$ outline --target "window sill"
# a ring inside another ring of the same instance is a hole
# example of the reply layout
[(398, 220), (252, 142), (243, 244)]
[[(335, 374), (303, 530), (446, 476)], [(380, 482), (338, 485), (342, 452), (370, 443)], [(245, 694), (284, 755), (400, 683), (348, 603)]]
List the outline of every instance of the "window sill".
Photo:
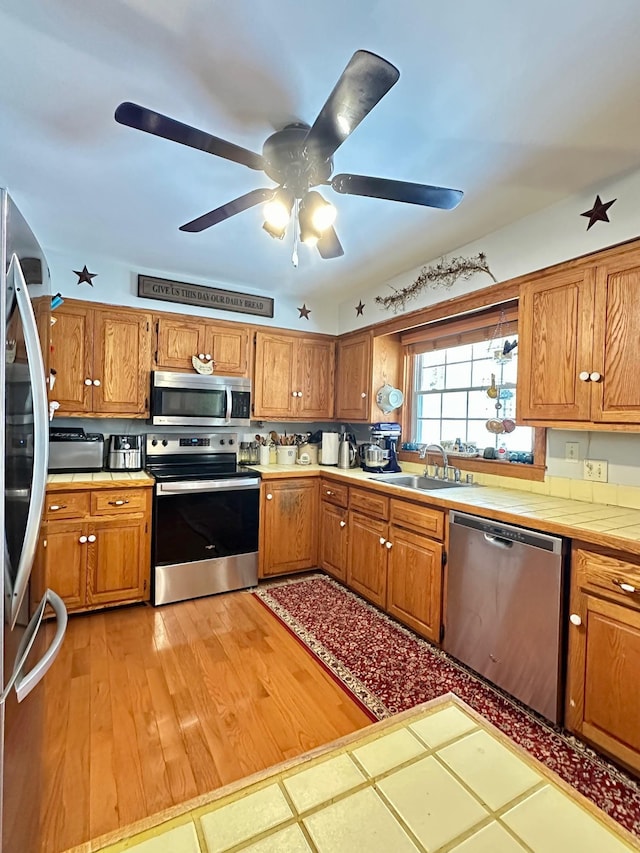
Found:
[[(529, 464), (507, 461), (503, 462), (488, 460), (478, 457), (473, 458), (455, 457), (451, 456), (450, 463), (461, 470), (471, 472), (480, 472), (500, 476), (517, 478), (525, 480), (542, 482), (544, 480), (546, 465)], [(420, 464), (427, 461), (420, 459), (417, 451), (400, 451), (397, 458), (402, 461)], [(441, 454), (432, 454), (428, 454), (430, 464), (442, 464)]]

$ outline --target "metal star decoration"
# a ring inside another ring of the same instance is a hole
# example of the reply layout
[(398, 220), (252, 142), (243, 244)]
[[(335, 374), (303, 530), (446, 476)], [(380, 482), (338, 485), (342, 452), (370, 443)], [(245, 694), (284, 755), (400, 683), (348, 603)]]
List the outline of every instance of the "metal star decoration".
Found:
[(360, 299), (358, 306), (355, 306), (356, 314), (356, 316), (363, 316), (363, 312), (365, 305)]
[(582, 213), (579, 215), (590, 218), (587, 227), (587, 232), (597, 221), (610, 222), (606, 211), (614, 204), (617, 199), (614, 199), (606, 203), (603, 203), (599, 195), (597, 194), (593, 207), (589, 210)]
[(311, 310), (306, 307), (306, 302), (305, 304), (304, 302), (302, 307), (298, 307), (297, 309), (300, 313), (299, 314), (299, 318), (303, 318), (303, 317), (308, 320), (309, 318), (310, 311)]
[(73, 270), (73, 272), (78, 276), (78, 280), (77, 284), (79, 285), (83, 283), (86, 283), (93, 287), (92, 279), (98, 275), (89, 272), (86, 265), (84, 265), (82, 271)]

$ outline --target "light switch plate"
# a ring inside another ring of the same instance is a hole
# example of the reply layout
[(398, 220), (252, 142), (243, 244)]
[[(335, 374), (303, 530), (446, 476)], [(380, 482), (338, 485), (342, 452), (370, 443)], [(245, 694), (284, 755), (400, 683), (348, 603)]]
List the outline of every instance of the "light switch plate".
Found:
[(586, 480), (601, 482), (608, 482), (608, 462), (605, 460), (594, 460), (584, 459), (584, 469), (583, 478)]
[(579, 442), (565, 442), (565, 461), (576, 462), (576, 464), (579, 460)]

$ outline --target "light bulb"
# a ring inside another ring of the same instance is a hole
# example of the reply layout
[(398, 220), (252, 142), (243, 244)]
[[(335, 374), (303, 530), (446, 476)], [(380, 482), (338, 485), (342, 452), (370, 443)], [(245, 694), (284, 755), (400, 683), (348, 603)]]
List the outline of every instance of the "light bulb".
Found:
[(337, 212), (335, 207), (329, 202), (327, 202), (323, 199), (323, 203), (317, 205), (313, 211), (312, 218), (312, 223), (314, 228), (321, 233), (331, 227), (335, 221)]
[(288, 223), (290, 215), (290, 207), (288, 208), (279, 197), (274, 199), (266, 203), (264, 207), (264, 214), (266, 222), (274, 228), (279, 229), (285, 228)]
[(315, 247), (318, 243), (319, 237), (316, 233), (312, 231), (304, 232), (304, 235), (301, 234), (301, 238), (302, 242), (311, 247)]

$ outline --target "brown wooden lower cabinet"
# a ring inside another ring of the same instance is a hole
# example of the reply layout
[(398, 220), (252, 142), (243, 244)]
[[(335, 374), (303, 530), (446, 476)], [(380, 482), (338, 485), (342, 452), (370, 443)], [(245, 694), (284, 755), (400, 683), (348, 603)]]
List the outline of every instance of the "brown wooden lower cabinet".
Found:
[[(117, 492), (117, 496), (124, 494), (141, 511), (131, 512), (123, 502), (120, 516), (112, 506), (104, 511), (102, 519), (97, 509), (93, 516), (88, 512), (88, 506), (99, 507), (111, 493), (77, 492), (47, 494), (46, 520), (42, 530), (32, 576), (30, 599), (32, 609), (38, 604), (47, 588), (51, 588), (63, 598), (69, 612), (89, 610), (105, 606), (149, 600), (151, 503), (151, 489), (132, 489)], [(55, 513), (71, 513), (80, 516), (75, 519), (56, 519)]]
[(314, 477), (264, 481), (261, 487), (259, 551), (259, 574), (261, 578), (300, 571), (317, 567), (318, 496), (318, 480)]
[(389, 541), (392, 546), (389, 551), (386, 611), (406, 624), (418, 633), (437, 643), (440, 639), (442, 582), (442, 563), (443, 545), (426, 537), (393, 525), (389, 529)]
[[(640, 590), (640, 561), (637, 557), (628, 559), (603, 552), (574, 547), (572, 554), (572, 585), (571, 589), (566, 723), (568, 728), (637, 772), (640, 771), (640, 636), (640, 593), (633, 590)], [(621, 584), (628, 585), (626, 593)]]
[(348, 538), (348, 511), (344, 508), (333, 504), (327, 501), (321, 501), (320, 508), (319, 566), (338, 580), (345, 582), (347, 578)]
[(347, 585), (378, 606), (384, 608), (386, 601), (387, 579), (387, 550), (385, 546), (388, 525), (386, 521), (381, 521), (350, 510), (348, 523), (349, 547), (347, 578)]

